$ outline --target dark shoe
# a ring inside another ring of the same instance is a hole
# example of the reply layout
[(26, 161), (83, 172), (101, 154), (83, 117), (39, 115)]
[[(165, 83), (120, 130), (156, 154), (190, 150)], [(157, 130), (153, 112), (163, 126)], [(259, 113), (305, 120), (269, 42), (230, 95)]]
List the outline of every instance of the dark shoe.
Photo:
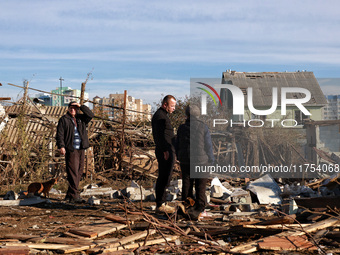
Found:
[(199, 220), (200, 215), (202, 211), (200, 210), (198, 210), (194, 207), (190, 207), (187, 211), (188, 216), (190, 220), (196, 221)]

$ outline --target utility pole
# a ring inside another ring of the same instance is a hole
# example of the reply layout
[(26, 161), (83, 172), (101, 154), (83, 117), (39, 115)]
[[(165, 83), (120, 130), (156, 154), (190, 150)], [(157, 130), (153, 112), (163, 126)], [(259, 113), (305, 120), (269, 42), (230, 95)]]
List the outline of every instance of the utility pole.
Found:
[(60, 96), (59, 95), (60, 99), (60, 106), (62, 106), (63, 96), (61, 95), (62, 93), (62, 81), (63, 81), (65, 80), (61, 77), (59, 78), (60, 82), (60, 94), (59, 92)]
[(81, 93), (80, 100), (80, 104), (81, 106), (84, 102), (84, 96), (86, 84), (86, 82), (83, 82), (81, 85)]
[(120, 151), (120, 167), (120, 171), (122, 168), (122, 164), (124, 153), (125, 136), (125, 124), (126, 118), (127, 96), (127, 90), (124, 90), (124, 100), (123, 111), (122, 128), (121, 140)]

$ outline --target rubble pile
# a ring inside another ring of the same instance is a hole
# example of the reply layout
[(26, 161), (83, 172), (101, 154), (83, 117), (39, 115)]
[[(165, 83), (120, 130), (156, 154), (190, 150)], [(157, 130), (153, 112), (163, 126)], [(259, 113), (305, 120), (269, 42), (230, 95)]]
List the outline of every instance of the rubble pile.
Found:
[[(298, 182), (287, 184), (281, 183), (268, 174), (256, 179), (238, 179), (220, 180), (216, 177), (212, 179), (207, 190), (208, 206), (198, 221), (192, 221), (182, 215), (179, 207), (181, 194), (181, 179), (174, 180), (169, 187), (169, 203), (178, 209), (173, 215), (160, 215), (155, 213), (154, 188), (145, 188), (134, 181), (127, 187), (117, 190), (112, 187), (102, 187), (96, 184), (86, 185), (81, 195), (87, 203), (81, 206), (85, 208), (100, 209), (102, 216), (97, 216), (95, 220), (90, 220), (86, 217), (82, 221), (58, 231), (47, 233), (37, 227), (30, 235), (18, 233), (14, 235), (1, 234), (1, 252), (48, 250), (55, 252), (70, 253), (84, 251), (89, 254), (105, 253), (123, 250), (132, 254), (139, 253), (224, 253), (253, 253), (265, 251), (275, 255), (277, 251), (293, 251), (297, 254), (313, 253), (336, 254), (340, 252), (339, 245), (339, 196), (340, 187), (338, 182), (339, 176), (313, 180), (304, 183)], [(38, 197), (22, 198), (12, 191), (0, 202), (1, 206), (30, 205), (43, 202), (51, 207), (55, 204), (67, 206), (65, 202), (55, 201)], [(56, 190), (51, 190), (52, 196), (61, 197), (65, 195)]]
[[(84, 186), (81, 196), (84, 200), (84, 204), (70, 204), (63, 201), (65, 194), (58, 190), (51, 190), (49, 199), (35, 196), (28, 197), (10, 190), (0, 201), (0, 208), (10, 208), (14, 214), (7, 212), (0, 216), (0, 226), (5, 227), (10, 220), (12, 229), (16, 228), (15, 234), (0, 231), (0, 253), (10, 253), (23, 254), (44, 252), (73, 253), (85, 252), (91, 254), (122, 252), (126, 254), (175, 253), (192, 254), (229, 254), (258, 253), (275, 254), (279, 251), (292, 252), (296, 254), (336, 254), (340, 252), (340, 227), (339, 220), (340, 182), (338, 173), (328, 176), (319, 174), (315, 179), (305, 178), (285, 179), (261, 173), (248, 177), (235, 175), (230, 177), (219, 175), (211, 177), (206, 191), (208, 206), (197, 221), (192, 221), (183, 213), (181, 197), (182, 184), (178, 164), (176, 165), (171, 184), (168, 188), (167, 201), (178, 210), (172, 215), (161, 215), (156, 213), (154, 188), (150, 185), (143, 187), (142, 182), (155, 183), (158, 168), (153, 146), (150, 127), (135, 125), (125, 125), (107, 120), (94, 120), (89, 127), (89, 131), (92, 147), (87, 151), (86, 162), (86, 180), (88, 185)], [(46, 167), (48, 174), (63, 173), (63, 158), (52, 150), (42, 154), (44, 148), (53, 148), (56, 120), (66, 111), (60, 107), (58, 115), (49, 115), (36, 107), (30, 107), (23, 115), (18, 113), (18, 109), (12, 107), (9, 112), (11, 119), (1, 123), (4, 134), (0, 140), (0, 146), (3, 153), (0, 159), (1, 183), (6, 184), (23, 179), (27, 180), (38, 174), (37, 168)], [(280, 142), (276, 133), (264, 139), (264, 134), (235, 129), (234, 133), (223, 132), (212, 134), (214, 150), (217, 162), (221, 165), (231, 165), (239, 169), (243, 166), (275, 165), (273, 166), (312, 163), (305, 159), (288, 139), (292, 134), (280, 134)], [(44, 215), (53, 218), (52, 211), (58, 211), (58, 220), (45, 223), (36, 220), (32, 225), (24, 224), (19, 229), (18, 224), (25, 220), (36, 219), (37, 215)], [(334, 154), (329, 155), (324, 151), (314, 148), (315, 152), (328, 164), (340, 163), (340, 158)], [(17, 144), (21, 144), (23, 148), (34, 148), (34, 150), (21, 150), (27, 154), (17, 155), (16, 148)], [(26, 123), (25, 129), (19, 128), (18, 123)], [(112, 180), (121, 181), (121, 184), (112, 185)], [(127, 181), (132, 182), (127, 185), (122, 185)], [(31, 143), (22, 144), (23, 140)]]

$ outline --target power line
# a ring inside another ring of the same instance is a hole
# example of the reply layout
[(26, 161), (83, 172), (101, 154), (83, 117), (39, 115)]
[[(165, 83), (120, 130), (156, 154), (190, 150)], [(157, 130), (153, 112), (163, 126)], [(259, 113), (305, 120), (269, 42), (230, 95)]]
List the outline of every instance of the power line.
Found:
[[(49, 92), (33, 88), (29, 87), (27, 88), (34, 91), (35, 91), (52, 95), (62, 96), (66, 96), (71, 97), (76, 99), (80, 99), (80, 97), (70, 95), (66, 95), (62, 94)], [(84, 100), (87, 102), (101, 106), (103, 106), (120, 110), (124, 110), (124, 108), (122, 107), (115, 106), (103, 104), (101, 104), (97, 102), (89, 100)], [(151, 113), (147, 113), (134, 110), (129, 109), (125, 109), (128, 111), (143, 114), (148, 115), (152, 115)], [(25, 87), (17, 85), (11, 83), (7, 83), (8, 85), (16, 87), (25, 89)]]

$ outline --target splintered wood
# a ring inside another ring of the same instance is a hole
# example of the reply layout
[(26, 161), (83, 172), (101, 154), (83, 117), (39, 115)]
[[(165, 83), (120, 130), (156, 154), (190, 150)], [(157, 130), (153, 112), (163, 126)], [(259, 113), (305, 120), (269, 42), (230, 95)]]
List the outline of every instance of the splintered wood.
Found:
[[(330, 232), (326, 229), (339, 225), (338, 218), (329, 218), (315, 223), (303, 224), (292, 223), (288, 220), (285, 224), (286, 217), (277, 217), (272, 220), (262, 220), (255, 224), (240, 224), (232, 225), (221, 222), (217, 215), (203, 218), (198, 222), (177, 219), (176, 213), (169, 218), (155, 214), (147, 209), (140, 210), (132, 203), (123, 205), (118, 206), (119, 214), (112, 213), (90, 222), (78, 223), (65, 231), (63, 235), (55, 236), (51, 233), (38, 235), (5, 235), (1, 240), (0, 254), (28, 254), (33, 250), (48, 250), (58, 253), (72, 253), (85, 251), (90, 254), (110, 253), (120, 251), (136, 251), (149, 253), (180, 253), (184, 254), (213, 253), (232, 253), (243, 254), (255, 252), (262, 250), (283, 251), (294, 251), (315, 250), (320, 249), (315, 239), (321, 240), (329, 232), (333, 238), (338, 238), (340, 234), (336, 231)], [(250, 234), (261, 233), (267, 236), (232, 247), (222, 239)], [(315, 231), (314, 238), (310, 235)], [(290, 218), (295, 219), (295, 215)]]
[[(268, 249), (268, 244), (273, 242), (271, 241), (276, 240), (278, 240), (274, 238), (279, 238), (291, 236), (301, 236), (307, 233), (310, 233), (318, 230), (323, 229), (330, 227), (334, 225), (338, 222), (338, 219), (334, 218), (330, 218), (330, 219), (325, 220), (308, 226), (301, 230), (304, 230), (302, 231), (288, 231), (277, 234), (276, 235), (264, 238), (244, 244), (235, 247), (231, 249), (231, 252), (244, 253), (244, 254), (249, 253), (251, 253), (257, 251), (259, 247), (259, 243), (263, 243), (264, 242)], [(304, 246), (304, 242), (302, 246), (297, 243), (293, 243), (301, 250)], [(276, 248), (277, 246), (276, 245), (272, 248)], [(281, 248), (283, 248), (283, 244)]]

